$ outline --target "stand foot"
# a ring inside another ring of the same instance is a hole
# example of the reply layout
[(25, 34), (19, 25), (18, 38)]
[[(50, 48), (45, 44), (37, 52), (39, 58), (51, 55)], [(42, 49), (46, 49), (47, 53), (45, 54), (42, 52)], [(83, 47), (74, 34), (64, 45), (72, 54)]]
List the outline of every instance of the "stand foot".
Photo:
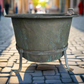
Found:
[(69, 67), (67, 58), (66, 51), (64, 51), (64, 54), (66, 66), (68, 71), (72, 71), (75, 70)]
[(16, 74), (20, 72), (18, 69), (17, 71), (15, 71)]
[(66, 70), (68, 71), (73, 71), (75, 69), (70, 68), (68, 69)]
[(22, 68), (22, 59), (23, 53), (24, 52), (20, 51), (20, 57), (19, 68), (17, 71), (15, 71), (16, 74), (20, 72)]

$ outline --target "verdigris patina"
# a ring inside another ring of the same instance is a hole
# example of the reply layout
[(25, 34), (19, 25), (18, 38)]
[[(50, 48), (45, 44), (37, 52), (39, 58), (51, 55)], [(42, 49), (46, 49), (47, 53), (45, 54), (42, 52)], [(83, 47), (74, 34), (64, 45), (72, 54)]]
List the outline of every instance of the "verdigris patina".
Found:
[(16, 41), (17, 45), (16, 45), (18, 50), (20, 54), (20, 65), (22, 62), (22, 56), (28, 60), (30, 61), (39, 62), (49, 62), (59, 59), (64, 55), (65, 55), (65, 59), (67, 68), (69, 69), (66, 55), (66, 51), (68, 44), (68, 40), (70, 28), (72, 20), (72, 17), (74, 17), (74, 15), (57, 14), (31, 14), (33, 15), (29, 14), (16, 14), (12, 15), (8, 15), (5, 17), (11, 17), (12, 19), (13, 24), (15, 33)]
[[(68, 43), (68, 39), (70, 27), (71, 25), (72, 17), (70, 16), (66, 16), (61, 14), (59, 15), (54, 14), (52, 15), (45, 15), (41, 14), (43, 15), (17, 15), (11, 16), (12, 18), (12, 20), (14, 28), (16, 38), (17, 46), (23, 49), (23, 50), (32, 51), (50, 51), (60, 49), (66, 47)], [(23, 57), (30, 61), (39, 62), (50, 62), (54, 60), (60, 59), (63, 55), (61, 51), (60, 53), (57, 53), (49, 55), (33, 55), (24, 53)]]

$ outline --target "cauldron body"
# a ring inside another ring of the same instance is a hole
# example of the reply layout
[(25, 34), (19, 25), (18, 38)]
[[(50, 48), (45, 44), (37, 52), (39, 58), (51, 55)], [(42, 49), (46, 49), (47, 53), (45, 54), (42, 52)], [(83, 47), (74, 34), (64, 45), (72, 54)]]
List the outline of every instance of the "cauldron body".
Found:
[[(32, 15), (29, 16), (27, 15), (19, 17), (21, 16), (12, 16), (12, 20), (14, 28), (16, 40), (17, 46), (22, 49), (28, 51), (35, 51), (33, 52), (41, 51), (46, 52), (44, 51), (49, 51), (51, 52), (55, 50), (61, 49), (67, 46), (68, 44), (68, 40), (69, 34), (72, 18), (71, 16), (59, 15), (52, 15), (50, 16), (46, 14), (47, 15)], [(23, 57), (30, 61), (39, 62), (49, 62), (59, 59), (64, 55), (63, 52), (59, 52), (55, 54), (43, 55), (39, 55), (38, 53), (38, 55), (23, 53)]]

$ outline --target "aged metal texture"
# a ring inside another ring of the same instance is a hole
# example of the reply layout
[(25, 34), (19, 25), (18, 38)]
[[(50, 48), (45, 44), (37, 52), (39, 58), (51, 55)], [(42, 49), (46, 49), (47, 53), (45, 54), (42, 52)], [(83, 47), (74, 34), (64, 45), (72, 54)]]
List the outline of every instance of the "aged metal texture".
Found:
[[(34, 16), (32, 17), (34, 18), (30, 18), (27, 16), (23, 18), (23, 15), (22, 18), (19, 16), (12, 16), (12, 19), (15, 33), (17, 45), (24, 50), (31, 51), (51, 51), (61, 49), (67, 46), (68, 42), (68, 38), (71, 24), (72, 18), (71, 16), (65, 16), (60, 15), (59, 17), (59, 15), (55, 16), (57, 15), (51, 16), (53, 15), (49, 16), (45, 15), (46, 16), (38, 15), (33, 15), (30, 17)], [(61, 52), (59, 52), (55, 54), (43, 55), (36, 55), (25, 53), (24, 52), (23, 57), (27, 59), (28, 60), (36, 62), (50, 62), (54, 60), (60, 59), (63, 55), (63, 53)]]
[[(16, 47), (19, 52), (24, 53), (25, 53), (33, 55), (39, 55), (37, 56), (42, 55), (42, 56), (45, 55), (49, 55), (56, 54), (57, 53), (66, 51), (67, 47), (60, 49), (48, 51), (31, 51), (25, 50), (21, 48), (16, 45)], [(22, 51), (23, 52), (21, 52), (21, 51)]]

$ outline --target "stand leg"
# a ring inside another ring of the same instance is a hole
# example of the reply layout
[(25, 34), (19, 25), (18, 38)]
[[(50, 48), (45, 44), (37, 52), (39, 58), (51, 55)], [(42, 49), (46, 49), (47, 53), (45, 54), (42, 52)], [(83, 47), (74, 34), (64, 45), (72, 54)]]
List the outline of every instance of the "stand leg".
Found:
[(73, 69), (68, 66), (68, 62), (67, 58), (66, 51), (64, 51), (64, 54), (66, 66), (68, 70), (69, 71), (73, 71)]
[(61, 63), (61, 59), (59, 59), (60, 64)]
[(22, 58), (23, 54), (20, 50), (20, 57), (19, 68), (15, 73), (19, 73), (21, 71), (22, 67)]

